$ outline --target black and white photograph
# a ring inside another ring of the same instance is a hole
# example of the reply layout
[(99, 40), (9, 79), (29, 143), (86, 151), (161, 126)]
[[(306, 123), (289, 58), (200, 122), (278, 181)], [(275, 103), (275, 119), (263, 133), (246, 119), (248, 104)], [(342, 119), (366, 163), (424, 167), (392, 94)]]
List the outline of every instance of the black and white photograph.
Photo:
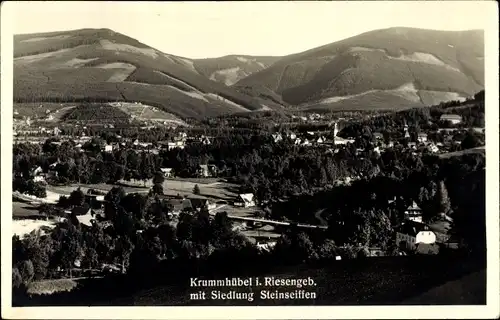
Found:
[[(34, 318), (85, 318), (88, 311), (98, 318), (170, 318), (287, 319), (415, 317), (499, 317), (498, 7), (494, 1), (292, 1), (194, 2), (14, 1), (2, 4), (2, 145), (2, 317), (7, 319)], [(449, 311), (432, 309), (449, 305)], [(465, 305), (471, 310), (452, 311)]]

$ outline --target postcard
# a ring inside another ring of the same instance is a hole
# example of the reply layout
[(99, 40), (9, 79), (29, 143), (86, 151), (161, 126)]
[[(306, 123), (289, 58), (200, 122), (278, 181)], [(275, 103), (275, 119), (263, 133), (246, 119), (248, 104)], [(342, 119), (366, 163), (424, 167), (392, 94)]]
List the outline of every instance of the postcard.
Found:
[(499, 317), (498, 112), (498, 5), (490, 1), (289, 1), (197, 2), (13, 1), (2, 3), (1, 90), (2, 188), (2, 317), (8, 319), (242, 319), (495, 318)]

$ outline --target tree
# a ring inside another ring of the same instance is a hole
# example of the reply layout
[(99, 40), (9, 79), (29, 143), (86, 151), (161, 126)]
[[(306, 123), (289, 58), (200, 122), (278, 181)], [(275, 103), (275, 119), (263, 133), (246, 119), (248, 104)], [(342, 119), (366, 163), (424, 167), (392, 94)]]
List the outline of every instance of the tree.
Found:
[(450, 210), (451, 206), (450, 201), (448, 194), (448, 192), (445, 184), (444, 181), (440, 181), (439, 186), (438, 200), (439, 206), (439, 212), (441, 213), (448, 214)]
[(317, 251), (319, 259), (330, 259), (335, 258), (337, 249), (334, 241), (330, 239), (326, 239), (319, 247)]
[(466, 135), (462, 141), (461, 144), (462, 149), (468, 149), (477, 147), (481, 145), (481, 142), (478, 136), (474, 132), (468, 131)]
[(162, 195), (164, 194), (163, 185), (159, 183), (155, 183), (151, 190), (151, 193), (154, 195)]
[(198, 184), (195, 184), (194, 188), (193, 189), (193, 194), (197, 195), (201, 194), (199, 193), (201, 192), (199, 187)]
[(21, 287), (23, 283), (23, 280), (20, 272), (18, 268), (17, 267), (13, 267), (12, 270), (12, 284), (13, 288), (17, 288), (16, 289)]
[(70, 193), (69, 200), (70, 205), (77, 206), (83, 206), (83, 205), (85, 201), (85, 196), (81, 189), (79, 188)]
[(122, 236), (115, 240), (115, 250), (120, 259), (121, 269), (121, 273), (125, 273), (126, 268), (128, 267), (130, 255), (132, 252), (134, 248), (133, 244), (127, 236)]
[(153, 184), (163, 184), (165, 180), (165, 179), (164, 175), (160, 172), (159, 172), (155, 174), (153, 178)]
[(57, 205), (57, 206), (62, 208), (66, 208), (70, 207), (71, 204), (68, 198), (68, 197), (61, 195), (59, 198)]
[(82, 266), (86, 268), (91, 269), (96, 268), (99, 264), (99, 259), (98, 254), (95, 248), (90, 247), (86, 247), (84, 251), (84, 257), (82, 262)]
[(34, 277), (34, 270), (33, 263), (29, 260), (25, 260), (20, 264), (19, 269), (21, 276), (24, 285), (27, 286), (30, 284)]

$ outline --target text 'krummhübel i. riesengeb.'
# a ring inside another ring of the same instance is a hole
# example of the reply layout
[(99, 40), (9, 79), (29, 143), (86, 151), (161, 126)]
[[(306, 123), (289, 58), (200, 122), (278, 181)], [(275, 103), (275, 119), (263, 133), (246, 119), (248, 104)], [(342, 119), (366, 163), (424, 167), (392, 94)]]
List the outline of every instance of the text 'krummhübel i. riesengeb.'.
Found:
[[(316, 295), (315, 291), (303, 290), (308, 287), (315, 287), (316, 283), (311, 277), (298, 279), (290, 278), (264, 277), (257, 277), (214, 279), (208, 279), (190, 278), (190, 286), (197, 291), (190, 294), (190, 300), (246, 300), (250, 302), (254, 301), (254, 287), (258, 290), (257, 297), (263, 300), (291, 300), (316, 299)], [(210, 290), (206, 291), (203, 289), (216, 288), (216, 287), (225, 288), (220, 290)], [(273, 290), (266, 290), (266, 288), (273, 287)]]
[(293, 278), (262, 277), (252, 277), (244, 278), (234, 277), (236, 278), (214, 279), (208, 279), (190, 278), (190, 287), (242, 287), (263, 286), (267, 287), (294, 286), (298, 288), (309, 286), (316, 286), (315, 281), (310, 277), (297, 279)]

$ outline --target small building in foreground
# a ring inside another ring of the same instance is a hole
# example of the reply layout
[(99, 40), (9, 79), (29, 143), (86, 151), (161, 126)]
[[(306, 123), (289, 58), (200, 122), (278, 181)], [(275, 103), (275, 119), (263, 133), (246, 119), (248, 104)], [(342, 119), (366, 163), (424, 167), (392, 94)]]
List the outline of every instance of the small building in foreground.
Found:
[(415, 250), (419, 244), (426, 244), (428, 245), (436, 243), (436, 234), (426, 224), (409, 220), (400, 225), (396, 230), (396, 245), (401, 248), (409, 250)]
[(248, 193), (244, 194), (239, 194), (237, 199), (234, 204), (236, 206), (244, 207), (246, 208), (255, 206), (254, 194), (252, 193)]

